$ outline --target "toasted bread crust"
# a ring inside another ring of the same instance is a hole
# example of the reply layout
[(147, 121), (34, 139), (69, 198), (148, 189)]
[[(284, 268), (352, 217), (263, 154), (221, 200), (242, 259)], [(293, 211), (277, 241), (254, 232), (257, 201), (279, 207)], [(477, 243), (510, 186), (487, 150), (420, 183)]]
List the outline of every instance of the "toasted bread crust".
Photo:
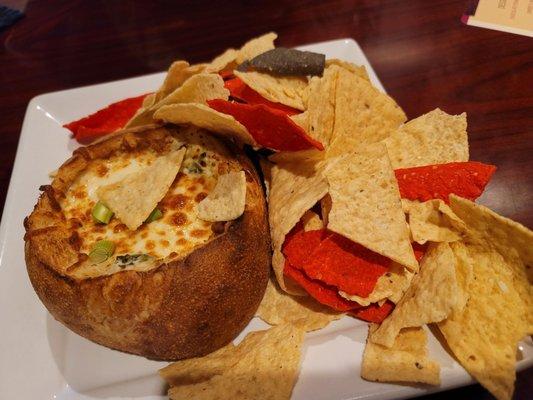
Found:
[[(234, 339), (253, 316), (262, 298), (267, 283), (270, 264), (270, 247), (265, 202), (259, 179), (253, 166), (243, 154), (235, 150), (235, 155), (247, 176), (246, 210), (237, 220), (227, 224), (224, 232), (183, 258), (160, 266), (147, 272), (126, 271), (91, 279), (75, 280), (66, 273), (69, 267), (61, 268), (71, 262), (76, 248), (76, 239), (65, 227), (53, 198), (62, 194), (79, 173), (88, 159), (101, 156), (133, 139), (125, 134), (111, 137), (112, 143), (102, 142), (79, 151), (63, 165), (51, 186), (43, 192), (32, 214), (26, 219), (25, 254), (28, 273), (36, 293), (54, 317), (75, 332), (95, 342), (111, 348), (160, 360), (173, 360), (204, 355), (217, 349)], [(70, 248), (60, 255), (46, 253), (57, 252), (61, 246)], [(38, 237), (55, 237), (43, 244)], [(44, 230), (46, 235), (36, 234)]]

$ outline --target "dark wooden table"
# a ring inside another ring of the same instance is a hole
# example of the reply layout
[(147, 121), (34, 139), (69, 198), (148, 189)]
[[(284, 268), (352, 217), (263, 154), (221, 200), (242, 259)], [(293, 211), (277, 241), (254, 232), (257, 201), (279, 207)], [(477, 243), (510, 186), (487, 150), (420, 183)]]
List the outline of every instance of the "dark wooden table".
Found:
[[(295, 0), (259, 2), (169, 1), (152, 2), (45, 0), (29, 2), (25, 11), (25, 18), (1, 33), (0, 80), (0, 205), (4, 203), (25, 110), (30, 98), (46, 92), (140, 75), (163, 70), (175, 59), (186, 59), (192, 62), (208, 60), (230, 46), (237, 46), (249, 38), (271, 30), (279, 34), (278, 44), (288, 46), (348, 37), (358, 41), (387, 90), (412, 118), (438, 106), (450, 113), (468, 112), (471, 159), (496, 164), (499, 168), (481, 201), (495, 210), (533, 228), (533, 64), (533, 39), (505, 33), (465, 26), (459, 20), (467, 1), (390, 0), (386, 1), (301, 1)], [(480, 386), (475, 385), (426, 397), (426, 399), (492, 399)], [(529, 399), (533, 391), (533, 368), (518, 374), (515, 399)]]

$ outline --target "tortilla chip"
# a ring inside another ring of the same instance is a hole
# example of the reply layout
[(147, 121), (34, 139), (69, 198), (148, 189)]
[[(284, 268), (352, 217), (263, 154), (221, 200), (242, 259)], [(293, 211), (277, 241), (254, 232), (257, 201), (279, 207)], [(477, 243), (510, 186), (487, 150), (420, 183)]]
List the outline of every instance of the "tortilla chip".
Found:
[(128, 127), (138, 126), (153, 123), (153, 116), (156, 111), (164, 105), (184, 103), (198, 103), (205, 104), (208, 100), (217, 99), (222, 99), (227, 100), (229, 96), (229, 91), (225, 88), (223, 79), (218, 74), (211, 74), (201, 73), (192, 76), (184, 82), (181, 86), (152, 106), (141, 113), (133, 117), (128, 123)]
[(277, 34), (273, 32), (270, 32), (259, 37), (252, 39), (244, 44), (240, 49), (236, 61), (238, 64), (242, 64), (245, 61), (253, 58), (260, 54), (272, 49), (275, 47), (274, 42), (277, 38)]
[(287, 287), (283, 274), (285, 259), (281, 250), (285, 237), (298, 222), (305, 212), (313, 207), (328, 191), (328, 185), (322, 174), (323, 164), (323, 153), (316, 150), (310, 150), (296, 153), (305, 154), (305, 157), (296, 158), (297, 162), (279, 162), (271, 167), (271, 182), (268, 200), (269, 208), (269, 219), (273, 250), (274, 250), (272, 264), (277, 279), (282, 289), (298, 295), (299, 291), (292, 290)]
[(146, 167), (139, 172), (132, 173), (128, 175), (120, 181), (98, 188), (97, 193), (99, 199), (114, 212), (117, 217), (131, 230), (136, 230), (147, 218), (168, 191), (179, 171), (186, 149), (181, 148), (158, 158), (150, 165)]
[(306, 77), (284, 76), (277, 76), (254, 71), (248, 72), (243, 72), (235, 70), (235, 75), (251, 88), (265, 98), (270, 101), (283, 104), (299, 110), (305, 110), (304, 101), (304, 92), (308, 83)]
[(155, 102), (156, 97), (156, 93), (151, 93), (145, 97), (143, 101), (142, 108), (148, 108), (152, 106)]
[[(465, 288), (470, 297), (463, 310), (454, 311), (447, 319), (439, 323), (438, 326), (445, 338), (448, 345), (463, 367), (498, 399), (511, 399), (514, 388), (516, 355), (518, 343), (525, 335), (528, 329), (528, 317), (531, 313), (531, 309), (514, 286), (514, 266), (500, 254), (485, 243), (484, 245), (457, 242), (452, 244), (455, 254), (472, 268), (474, 278), (469, 280)], [(455, 249), (462, 245), (466, 250), (466, 258)]]
[(348, 154), (333, 161), (326, 168), (325, 173), (329, 186), (329, 193), (332, 199), (332, 207), (328, 217), (328, 228), (373, 251), (391, 259), (413, 270), (418, 270), (418, 265), (410, 243), (408, 227), (402, 210), (399, 192), (395, 177), (385, 147), (382, 143), (377, 143), (357, 153)]
[(283, 292), (275, 281), (271, 278), (269, 282), (263, 299), (256, 313), (257, 316), (270, 325), (279, 325), (287, 323), (291, 323), (306, 331), (311, 331), (320, 329), (328, 325), (331, 321), (336, 320), (341, 318), (343, 314), (335, 312), (329, 307), (324, 306), (313, 299), (312, 297), (292, 296)]
[(450, 197), (450, 207), (466, 224), (478, 237), (488, 241), (503, 255), (509, 254), (510, 249), (513, 249), (522, 261), (527, 265), (533, 266), (533, 231), (514, 221), (499, 215), (485, 206), (480, 205), (452, 194)]
[(198, 127), (206, 129), (217, 135), (227, 138), (235, 139), (238, 142), (255, 146), (256, 142), (248, 132), (245, 127), (235, 120), (232, 116), (218, 112), (205, 105), (188, 103), (189, 104), (175, 104), (164, 106), (154, 113), (154, 119), (177, 124), (191, 124)]
[(241, 216), (244, 212), (246, 200), (246, 178), (244, 170), (237, 172), (232, 172), (219, 176), (216, 185), (213, 190), (209, 192), (208, 196), (198, 203), (198, 215), (201, 220), (213, 222), (233, 220)]
[(402, 208), (407, 216), (412, 238), (412, 240), (420, 244), (424, 244), (428, 241), (435, 242), (453, 242), (461, 239), (466, 227), (463, 221), (440, 199), (432, 200), (421, 202), (402, 199)]
[(303, 224), (304, 231), (319, 230), (324, 228), (325, 227), (323, 223), (318, 214), (311, 210), (308, 210), (302, 217), (301, 219)]
[(437, 108), (430, 112), (408, 122), (391, 135), (385, 142), (394, 169), (455, 162), (468, 161), (469, 157), (466, 114), (456, 115), (450, 115)]
[(230, 48), (223, 53), (216, 57), (208, 64), (206, 68), (206, 72), (212, 72), (217, 73), (235, 64), (240, 51)]
[(215, 398), (221, 400), (270, 398), (275, 399), (290, 399), (291, 394), (298, 375), (301, 352), (301, 347), (304, 337), (304, 331), (288, 324), (278, 326), (268, 330), (249, 334), (237, 348), (244, 345), (249, 336), (259, 339), (249, 351), (244, 354), (236, 364), (220, 375), (215, 375), (211, 379), (199, 383), (172, 387), (167, 394), (172, 399), (210, 400)]
[(203, 72), (207, 64), (201, 64), (189, 65), (189, 63), (181, 60), (175, 62), (170, 66), (164, 81), (162, 85), (156, 93), (154, 100), (154, 104), (156, 103), (171, 93), (180, 86), (193, 75)]
[(334, 127), (335, 113), (335, 97), (337, 80), (339, 67), (334, 66), (326, 68), (322, 77), (314, 77), (310, 80), (307, 92), (307, 104), (308, 124), (307, 131), (311, 137), (321, 142), (326, 148), (329, 146)]
[[(469, 235), (469, 240), (493, 249), (503, 256), (514, 275), (514, 286), (529, 309), (533, 309), (533, 232), (522, 225), (499, 215), (488, 208), (451, 194), (450, 199), (450, 208), (467, 224)], [(528, 315), (528, 334), (533, 334), (533, 314), (531, 311)]]
[(334, 157), (385, 139), (398, 129), (401, 124), (406, 120), (405, 114), (392, 98), (376, 89), (370, 82), (344, 69), (339, 68), (335, 96), (335, 116), (334, 128), (330, 146), (328, 150), (328, 157)]
[[(428, 358), (427, 341), (427, 335), (424, 329), (420, 328), (407, 328), (400, 331), (391, 348), (387, 348), (378, 344), (373, 343), (368, 339), (363, 356), (361, 374), (362, 378), (370, 381), (385, 382), (415, 382), (436, 385), (440, 384), (440, 365)], [(376, 325), (369, 326), (369, 337), (376, 328)]]
[(304, 112), (290, 116), (290, 118), (308, 134), (316, 140), (316, 138), (312, 135), (310, 135), (309, 130), (309, 117), (307, 111)]
[[(226, 370), (234, 365), (240, 360), (236, 355), (237, 349), (232, 343), (231, 342), (230, 344), (204, 357), (194, 358), (184, 360), (170, 364), (166, 367), (159, 370), (160, 376), (171, 386), (181, 385), (201, 382), (209, 379), (216, 375), (220, 375)], [(238, 349), (241, 350), (244, 347), (240, 346)]]
[(442, 321), (451, 313), (453, 309), (463, 303), (461, 292), (456, 275), (456, 259), (448, 243), (439, 243), (429, 247), (428, 251), (422, 261), (419, 274), (413, 278), (411, 285), (392, 313), (370, 337), (371, 341), (389, 348), (393, 345), (396, 337), (402, 328), (417, 327), (430, 323)]
[(339, 59), (327, 59), (326, 62), (326, 70), (335, 66), (341, 67), (357, 76), (370, 82), (368, 74), (365, 67)]
[(397, 263), (392, 262), (389, 271), (379, 278), (372, 292), (368, 297), (362, 297), (349, 294), (339, 290), (339, 294), (346, 299), (356, 302), (363, 306), (367, 306), (373, 303), (377, 303), (382, 302), (388, 299), (394, 303), (398, 303), (408, 288), (415, 274)]

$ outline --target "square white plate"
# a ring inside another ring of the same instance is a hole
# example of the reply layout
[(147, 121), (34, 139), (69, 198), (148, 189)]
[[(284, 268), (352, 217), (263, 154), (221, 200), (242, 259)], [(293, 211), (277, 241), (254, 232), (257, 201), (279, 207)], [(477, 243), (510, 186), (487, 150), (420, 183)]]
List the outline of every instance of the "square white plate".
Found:
[[(152, 91), (158, 88), (165, 74), (160, 73), (135, 78), (46, 94), (33, 98), (28, 106), (23, 125), (0, 230), (0, 399), (96, 399), (117, 398), (164, 399), (164, 385), (156, 371), (167, 363), (149, 361), (141, 357), (120, 353), (95, 344), (69, 331), (50, 316), (33, 291), (26, 273), (23, 249), (23, 220), (31, 211), (38, 196), (38, 186), (49, 182), (48, 174), (68, 158), (77, 145), (62, 124), (80, 118), (118, 100)], [(431, 333), (429, 342), (431, 356), (442, 364), (442, 386), (434, 388), (373, 383), (360, 379), (360, 363), (367, 332), (367, 325), (352, 318), (343, 318), (324, 329), (308, 335), (305, 342), (301, 373), (293, 393), (293, 399), (387, 399), (412, 397), (472, 383), (470, 376), (442, 348)], [(366, 66), (372, 80), (377, 87), (383, 88), (359, 46), (351, 38), (303, 46), (299, 48), (327, 54), (327, 58), (338, 58)], [(518, 364), (519, 369), (533, 365), (533, 344), (530, 339), (521, 345), (523, 358)], [(237, 340), (241, 339), (248, 331), (268, 327), (255, 317)]]

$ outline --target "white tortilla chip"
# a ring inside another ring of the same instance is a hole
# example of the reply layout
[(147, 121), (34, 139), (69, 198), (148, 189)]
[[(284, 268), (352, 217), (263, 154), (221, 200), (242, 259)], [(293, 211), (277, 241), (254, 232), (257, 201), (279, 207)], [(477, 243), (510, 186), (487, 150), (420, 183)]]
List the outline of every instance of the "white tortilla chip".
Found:
[(361, 148), (373, 143), (378, 142), (391, 135), (406, 119), (404, 112), (392, 98), (376, 89), (369, 81), (343, 68), (338, 68), (338, 74), (335, 93), (335, 117), (334, 128), (330, 146), (327, 151), (330, 158)]
[(436, 199), (423, 202), (402, 199), (402, 207), (407, 217), (413, 241), (423, 245), (428, 241), (433, 242), (453, 242), (461, 239), (466, 229), (464, 222), (440, 199)]
[(468, 161), (469, 157), (466, 114), (456, 115), (450, 115), (437, 108), (430, 112), (408, 122), (391, 135), (385, 142), (394, 169), (455, 162)]
[(283, 104), (299, 110), (305, 110), (304, 101), (304, 93), (308, 85), (307, 78), (294, 76), (278, 76), (254, 71), (248, 72), (242, 72), (237, 70), (233, 73), (247, 85), (262, 96), (270, 101)]
[(319, 303), (310, 296), (293, 296), (282, 291), (276, 282), (271, 278), (269, 282), (263, 299), (256, 313), (257, 316), (270, 325), (279, 325), (287, 323), (291, 323), (306, 331), (312, 331), (320, 329), (326, 326), (332, 321), (341, 318), (344, 314), (336, 312), (330, 308)]
[[(361, 371), (361, 377), (367, 380), (381, 382), (407, 382), (411, 383), (415, 382), (436, 385), (440, 385), (440, 366), (428, 357), (427, 342), (427, 334), (423, 328), (406, 328), (401, 331), (396, 338), (393, 345), (389, 348), (380, 345), (367, 340), (362, 362)], [(376, 328), (376, 325), (369, 326), (369, 337)]]
[(237, 58), (240, 51), (230, 48), (223, 53), (212, 60), (210, 64), (206, 68), (206, 72), (212, 72), (217, 73), (236, 63)]
[(240, 64), (247, 60), (251, 59), (267, 51), (275, 48), (274, 42), (277, 38), (277, 34), (273, 32), (270, 32), (259, 37), (252, 39), (244, 44), (240, 49), (236, 59), (236, 63)]
[(401, 329), (411, 327), (417, 327), (430, 323), (442, 321), (455, 309), (464, 303), (456, 274), (457, 261), (452, 251), (447, 243), (441, 243), (430, 246), (422, 261), (419, 274), (415, 276), (409, 288), (389, 317), (387, 317), (376, 331), (371, 334), (370, 341), (390, 348)]
[(514, 271), (516, 267), (512, 264), (520, 261), (507, 259), (486, 243), (481, 244), (462, 242), (451, 243), (456, 257), (471, 268), (473, 277), (462, 284), (470, 298), (463, 309), (454, 311), (448, 318), (437, 325), (443, 334), (449, 347), (464, 368), (499, 400), (510, 400), (514, 389), (517, 343), (528, 333), (528, 318), (531, 314), (531, 308), (516, 289)]
[(329, 193), (332, 199), (332, 207), (328, 217), (328, 228), (369, 249), (403, 265), (413, 270), (418, 270), (418, 265), (409, 238), (409, 231), (401, 205), (399, 189), (385, 147), (382, 143), (376, 143), (356, 153), (351, 153), (336, 159), (329, 163), (325, 171), (325, 175), (329, 186)]
[(201, 220), (213, 222), (233, 220), (241, 216), (244, 212), (246, 200), (246, 178), (244, 170), (237, 172), (232, 172), (219, 176), (215, 188), (209, 192), (208, 196), (201, 201), (198, 205), (198, 215)]
[(338, 294), (347, 299), (356, 302), (363, 306), (367, 306), (373, 303), (378, 303), (388, 299), (394, 303), (398, 303), (408, 288), (415, 274), (396, 262), (391, 262), (390, 270), (379, 278), (372, 292), (366, 297), (362, 297), (355, 295), (351, 295), (340, 290)]
[(158, 102), (132, 118), (128, 123), (128, 127), (144, 125), (154, 123), (153, 117), (154, 113), (164, 105), (184, 103), (196, 103), (205, 104), (208, 100), (217, 99), (222, 99), (227, 100), (229, 96), (229, 90), (225, 89), (223, 79), (217, 74), (212, 74), (200, 73), (190, 77), (179, 87)]
[(223, 400), (244, 399), (284, 399), (289, 400), (298, 375), (304, 331), (289, 324), (274, 327), (266, 331), (252, 332), (238, 345), (235, 351), (239, 352), (239, 347), (246, 346), (248, 351), (242, 351), (237, 355), (238, 361), (221, 374), (217, 374), (208, 380), (192, 384), (175, 386), (170, 389), (168, 394), (171, 399), (209, 400), (216, 399)]
[(173, 182), (180, 168), (186, 149), (182, 148), (157, 158), (151, 165), (145, 167), (140, 171), (128, 175), (120, 181), (98, 188), (97, 193), (99, 200), (112, 210), (119, 219), (131, 230), (136, 230), (146, 219), (166, 194)]
[(306, 131), (311, 137), (320, 142), (327, 148), (329, 146), (334, 127), (335, 117), (335, 97), (337, 80), (339, 68), (338, 66), (332, 66), (325, 69), (322, 77), (314, 77), (310, 80), (307, 92), (307, 122)]
[(221, 113), (203, 104), (183, 103), (185, 104), (175, 104), (164, 106), (154, 113), (154, 119), (177, 124), (190, 124), (210, 131), (222, 137), (235, 139), (238, 142), (256, 146), (257, 144), (244, 126), (237, 121), (230, 115)]
[(154, 104), (161, 100), (180, 86), (193, 75), (203, 72), (207, 64), (200, 64), (190, 65), (185, 61), (181, 60), (175, 62), (170, 66), (162, 86), (157, 91), (153, 100)]
[(278, 163), (271, 166), (271, 180), (268, 200), (269, 208), (269, 218), (273, 249), (274, 251), (272, 263), (278, 282), (283, 290), (296, 294), (300, 293), (287, 287), (283, 273), (285, 259), (281, 250), (285, 237), (298, 222), (307, 210), (311, 209), (328, 191), (328, 185), (322, 174), (323, 164), (323, 153), (316, 150), (306, 151), (305, 157), (296, 157), (297, 162), (280, 162), (278, 158)]

